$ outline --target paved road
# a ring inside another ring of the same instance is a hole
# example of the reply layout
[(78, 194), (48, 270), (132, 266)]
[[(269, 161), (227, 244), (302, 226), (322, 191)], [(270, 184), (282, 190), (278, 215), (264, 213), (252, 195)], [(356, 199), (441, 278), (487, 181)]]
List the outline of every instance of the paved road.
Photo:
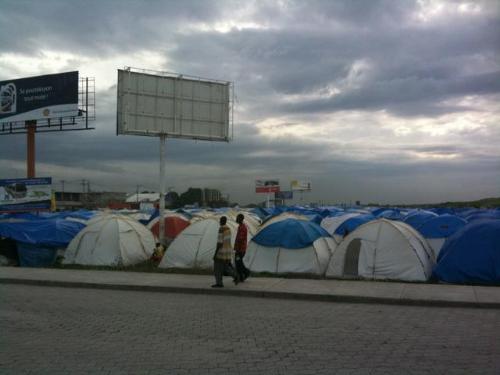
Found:
[(241, 297), (192, 295), (11, 285), (0, 285), (0, 373), (5, 374), (125, 374), (422, 374), (500, 374), (500, 311), (493, 310), (352, 304), (250, 298)]

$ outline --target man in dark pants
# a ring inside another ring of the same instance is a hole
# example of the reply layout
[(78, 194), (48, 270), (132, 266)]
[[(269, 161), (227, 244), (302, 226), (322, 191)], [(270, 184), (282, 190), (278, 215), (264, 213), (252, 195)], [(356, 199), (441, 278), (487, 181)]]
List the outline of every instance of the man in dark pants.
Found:
[(245, 255), (247, 247), (247, 233), (248, 231), (246, 225), (243, 223), (244, 219), (244, 215), (240, 213), (237, 215), (236, 222), (239, 224), (235, 241), (234, 249), (235, 251), (235, 256), (236, 276), (239, 282), (243, 282), (250, 275), (250, 271), (246, 267), (244, 264), (243, 259)]
[[(224, 215), (220, 219), (220, 225), (218, 233), (218, 238), (217, 242), (216, 249), (213, 259), (214, 259), (214, 274), (216, 282), (212, 287), (215, 288), (219, 288), (223, 287), (223, 279), (224, 271), (228, 270), (233, 274), (233, 269), (231, 263), (232, 254), (231, 239), (231, 232), (230, 228), (226, 225), (227, 219)], [(235, 271), (234, 280), (236, 285), (238, 282)]]

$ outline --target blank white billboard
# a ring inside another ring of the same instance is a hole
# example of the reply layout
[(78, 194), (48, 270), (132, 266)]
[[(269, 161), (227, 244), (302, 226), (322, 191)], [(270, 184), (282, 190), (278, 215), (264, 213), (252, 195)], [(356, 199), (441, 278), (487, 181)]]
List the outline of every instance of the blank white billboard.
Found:
[(152, 74), (148, 72), (127, 69), (118, 71), (117, 100), (117, 133), (155, 136), (164, 135), (169, 137), (221, 141), (230, 141), (230, 125), (232, 125), (232, 84), (228, 82), (189, 77), (180, 75), (158, 73)]

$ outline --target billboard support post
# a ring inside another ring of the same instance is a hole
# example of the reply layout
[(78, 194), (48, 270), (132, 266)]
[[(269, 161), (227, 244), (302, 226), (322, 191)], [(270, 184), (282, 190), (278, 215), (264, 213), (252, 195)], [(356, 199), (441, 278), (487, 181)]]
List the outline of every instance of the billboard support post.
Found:
[(165, 153), (166, 137), (163, 133), (160, 137), (160, 182), (159, 193), (160, 191), (159, 200), (159, 242), (163, 245), (165, 245), (165, 222), (164, 218), (165, 204)]
[(35, 139), (36, 121), (30, 121), (32, 120), (24, 122), (27, 129), (27, 178), (35, 178)]

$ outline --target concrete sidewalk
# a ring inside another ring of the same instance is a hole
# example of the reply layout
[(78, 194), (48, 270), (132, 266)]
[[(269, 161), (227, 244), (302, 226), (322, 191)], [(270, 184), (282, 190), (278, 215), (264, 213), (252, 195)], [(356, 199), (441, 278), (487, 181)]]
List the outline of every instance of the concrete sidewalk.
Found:
[(364, 281), (294, 279), (254, 277), (234, 287), (230, 277), (225, 278), (225, 288), (214, 289), (209, 286), (214, 282), (213, 276), (203, 275), (153, 273), (110, 271), (45, 269), (8, 267), (0, 267), (0, 283), (6, 283), (81, 288), (90, 288), (124, 290), (138, 290), (156, 292), (229, 295), (339, 302), (372, 303), (406, 305), (491, 308), (500, 309), (500, 287), (424, 284)]

